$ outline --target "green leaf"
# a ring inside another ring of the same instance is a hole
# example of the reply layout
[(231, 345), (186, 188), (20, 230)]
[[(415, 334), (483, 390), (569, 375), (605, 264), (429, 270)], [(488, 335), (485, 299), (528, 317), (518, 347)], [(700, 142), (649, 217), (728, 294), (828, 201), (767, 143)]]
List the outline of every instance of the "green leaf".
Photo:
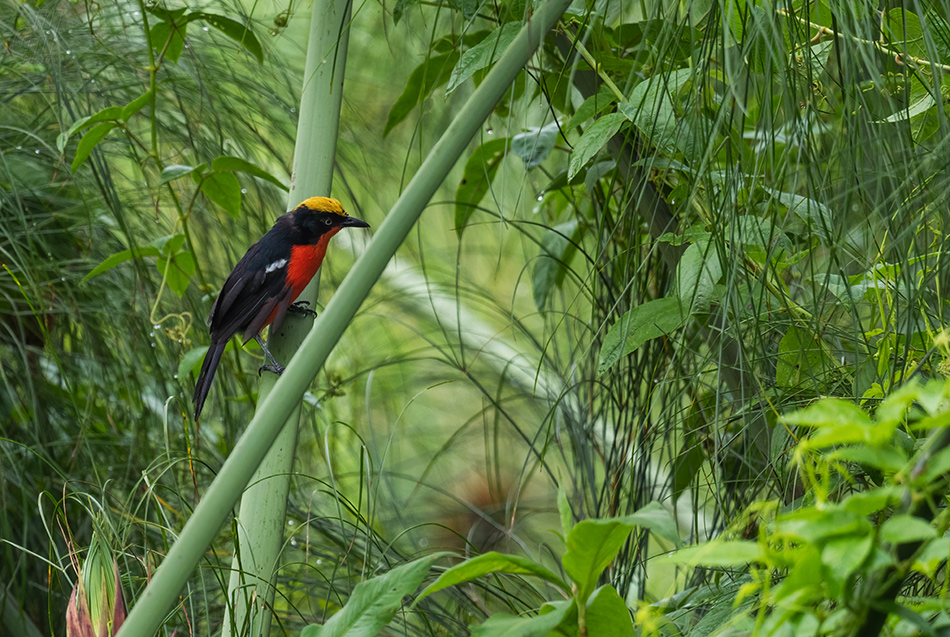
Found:
[(404, 565), (397, 566), (384, 574), (357, 584), (344, 607), (321, 626), (313, 625), (306, 627), (300, 634), (316, 637), (341, 637), (374, 636), (380, 633), (390, 622), (403, 604), (403, 597), (412, 594), (422, 582), (433, 563), (440, 555), (438, 554), (424, 557)]
[(85, 133), (82, 137), (77, 147), (76, 154), (71, 165), (71, 172), (75, 173), (87, 159), (96, 147), (112, 129), (116, 127), (117, 123), (109, 121), (98, 124)]
[(186, 251), (175, 254), (170, 263), (166, 257), (159, 257), (156, 264), (159, 274), (165, 277), (165, 281), (168, 286), (179, 298), (183, 297), (186, 290), (190, 282), (191, 276), (195, 270), (195, 262), (192, 253)]
[(150, 246), (145, 246), (140, 248), (123, 250), (108, 257), (99, 264), (83, 278), (81, 282), (84, 282), (93, 277), (115, 267), (124, 262), (136, 258), (160, 256), (161, 252), (157, 248)]
[(456, 193), (455, 225), (458, 232), (462, 231), (467, 224), (476, 207), (488, 191), (492, 181), (507, 151), (508, 138), (501, 138), (487, 141), (473, 151), (466, 163), (462, 179)]
[(567, 537), (572, 527), (573, 515), (566, 491), (563, 484), (559, 484), (557, 494), (557, 503), (563, 538)]
[(105, 108), (94, 114), (80, 119), (73, 123), (65, 134), (69, 137), (76, 133), (77, 131), (97, 123), (107, 121), (114, 121), (120, 119), (123, 111), (121, 107), (114, 106)]
[(264, 57), (262, 46), (250, 28), (243, 24), (225, 16), (197, 11), (188, 14), (187, 21), (204, 21), (243, 47), (256, 58), (259, 63), (263, 63)]
[(193, 376), (200, 370), (200, 366), (209, 348), (206, 346), (191, 349), (180, 360), (178, 368), (178, 377), (181, 381), (188, 376)]
[(396, 25), (404, 15), (407, 8), (420, 2), (420, 0), (397, 0), (393, 10), (393, 17), (394, 25)]
[(822, 344), (811, 331), (792, 325), (779, 343), (776, 371), (776, 383), (779, 387), (788, 388), (798, 387), (805, 383), (813, 383), (816, 379), (820, 380), (828, 370), (830, 362)]
[(407, 117), (417, 105), (423, 102), (431, 93), (433, 89), (446, 83), (459, 59), (461, 54), (454, 50), (444, 54), (429, 57), (413, 70), (402, 93), (391, 108), (384, 128), (383, 137), (387, 136), (390, 131)]
[(722, 274), (722, 269), (717, 248), (709, 242), (696, 242), (689, 246), (682, 255), (676, 269), (676, 290), (681, 303), (684, 308), (691, 308), (691, 313), (707, 311), (714, 296), (715, 287)]
[(892, 517), (885, 521), (880, 529), (881, 539), (894, 544), (899, 544), (907, 542), (924, 541), (936, 538), (938, 533), (929, 523), (919, 518), (910, 515), (900, 514)]
[(622, 113), (612, 113), (603, 116), (596, 120), (583, 134), (574, 145), (569, 162), (568, 179), (571, 180), (586, 164), (594, 155), (602, 149), (605, 145), (619, 130), (626, 118)]
[(159, 185), (163, 185), (169, 182), (177, 179), (190, 173), (195, 170), (195, 167), (183, 165), (169, 165), (164, 167), (159, 176)]
[(673, 154), (677, 148), (677, 134), (687, 134), (689, 131), (680, 132), (676, 129), (684, 120), (677, 115), (671, 95), (671, 91), (676, 91), (692, 77), (693, 69), (685, 68), (660, 75), (654, 76), (638, 84), (631, 93), (629, 101), (621, 102), (618, 106), (618, 110), (626, 115), (643, 134), (658, 148), (669, 154)]
[(599, 578), (608, 565), (614, 560), (633, 529), (633, 525), (614, 520), (584, 520), (577, 524), (571, 531), (567, 539), (567, 550), (562, 559), (562, 564), (566, 573), (571, 577), (578, 590), (578, 599), (586, 600), (595, 587)]
[(616, 519), (624, 523), (645, 528), (649, 528), (652, 532), (678, 546), (681, 541), (675, 520), (671, 512), (658, 502), (654, 501), (649, 503), (634, 513)]
[(538, 257), (535, 261), (532, 271), (532, 281), (534, 301), (539, 310), (543, 309), (552, 290), (563, 283), (571, 261), (577, 250), (577, 243), (580, 233), (580, 226), (576, 219), (548, 229), (544, 236)]
[(790, 424), (814, 427), (834, 427), (844, 423), (856, 423), (868, 427), (872, 425), (871, 420), (867, 413), (851, 401), (835, 398), (827, 398), (805, 408), (784, 416), (784, 420)]
[(178, 22), (186, 10), (180, 9), (169, 13), (173, 22), (163, 21), (157, 22), (150, 30), (150, 38), (155, 49), (159, 52), (164, 51), (164, 58), (176, 64), (183, 50), (187, 27), (187, 20)]
[(669, 555), (667, 559), (675, 564), (721, 568), (745, 566), (752, 562), (765, 562), (765, 554), (762, 548), (758, 543), (750, 541), (710, 541), (700, 545), (688, 547), (677, 551)]
[(526, 132), (518, 134), (512, 137), (510, 150), (514, 154), (522, 158), (526, 169), (534, 168), (542, 163), (552, 151), (559, 133), (559, 125), (557, 121), (540, 128), (531, 128)]
[(129, 118), (143, 108), (147, 104), (151, 101), (152, 94), (150, 90), (142, 95), (129, 102), (121, 111), (120, 119), (127, 122)]
[(521, 22), (509, 22), (496, 29), (478, 44), (467, 50), (461, 57), (452, 72), (446, 92), (450, 93), (477, 71), (487, 67), (501, 56), (522, 28)]
[(211, 166), (214, 171), (223, 172), (244, 172), (265, 180), (279, 187), (285, 191), (290, 191), (282, 182), (270, 173), (254, 164), (248, 161), (238, 157), (222, 155), (213, 160)]
[(563, 623), (574, 608), (573, 603), (562, 603), (555, 606), (553, 611), (533, 617), (518, 617), (503, 613), (494, 613), (483, 624), (472, 627), (471, 637), (548, 637)]
[(598, 588), (592, 595), (588, 603), (587, 614), (587, 623), (588, 635), (602, 637), (633, 637), (635, 633), (631, 615), (624, 601), (613, 587), (608, 585)]
[(668, 297), (647, 302), (626, 312), (609, 330), (603, 342), (598, 373), (604, 374), (619, 361), (621, 357), (631, 353), (648, 341), (671, 333), (683, 326), (688, 317), (676, 297)]
[(467, 560), (447, 570), (418, 596), (416, 603), (435, 592), (459, 584), (475, 580), (488, 574), (499, 573), (534, 575), (563, 588), (568, 588), (561, 578), (548, 569), (528, 558), (519, 556), (490, 552)]
[(237, 218), (240, 212), (241, 198), (241, 186), (236, 176), (229, 172), (213, 172), (200, 179), (200, 189), (210, 200), (225, 209), (232, 217)]
[(845, 508), (829, 508), (822, 510), (815, 508), (808, 508), (779, 516), (776, 520), (775, 525), (776, 533), (796, 537), (813, 544), (820, 544), (833, 538), (846, 536), (865, 537), (871, 530), (871, 525), (867, 518)]
[(602, 85), (597, 93), (587, 98), (577, 109), (565, 127), (565, 130), (571, 130), (590, 119), (610, 108), (616, 103), (617, 97), (608, 86)]

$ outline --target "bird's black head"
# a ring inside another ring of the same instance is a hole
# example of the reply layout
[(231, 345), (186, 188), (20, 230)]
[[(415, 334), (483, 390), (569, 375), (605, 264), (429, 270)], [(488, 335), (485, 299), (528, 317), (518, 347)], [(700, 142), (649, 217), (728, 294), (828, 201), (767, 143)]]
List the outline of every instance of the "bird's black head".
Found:
[(347, 227), (369, 227), (369, 224), (346, 213), (338, 200), (326, 197), (311, 197), (302, 202), (288, 215), (291, 219), (294, 226), (306, 234), (319, 237), (331, 229)]

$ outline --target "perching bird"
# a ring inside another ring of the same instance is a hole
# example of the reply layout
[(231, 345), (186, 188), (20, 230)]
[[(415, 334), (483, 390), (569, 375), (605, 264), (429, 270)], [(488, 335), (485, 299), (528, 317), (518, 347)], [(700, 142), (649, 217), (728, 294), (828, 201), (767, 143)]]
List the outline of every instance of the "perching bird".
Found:
[(253, 337), (257, 340), (271, 364), (262, 368), (279, 373), (283, 371), (259, 335), (265, 326), (272, 325), (271, 334), (280, 326), (288, 310), (313, 277), (324, 259), (329, 241), (343, 227), (370, 227), (366, 222), (347, 215), (337, 200), (325, 197), (312, 197), (277, 219), (272, 229), (251, 247), (229, 275), (212, 307), (209, 318), (211, 344), (204, 359), (194, 392), (195, 420), (199, 418), (223, 351), (233, 335), (241, 334), (245, 343)]

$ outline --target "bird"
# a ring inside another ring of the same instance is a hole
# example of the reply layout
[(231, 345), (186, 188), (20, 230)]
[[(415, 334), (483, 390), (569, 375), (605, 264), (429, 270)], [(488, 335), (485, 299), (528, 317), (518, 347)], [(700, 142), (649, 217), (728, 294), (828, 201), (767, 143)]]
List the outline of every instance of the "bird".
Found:
[(270, 363), (260, 368), (280, 374), (284, 368), (275, 359), (260, 336), (264, 327), (271, 325), (271, 334), (280, 327), (288, 311), (312, 313), (306, 302), (294, 303), (314, 276), (324, 259), (330, 239), (343, 228), (369, 228), (369, 224), (347, 214), (338, 200), (327, 197), (311, 197), (277, 219), (270, 231), (248, 249), (227, 278), (211, 309), (208, 320), (211, 343), (203, 361), (193, 396), (195, 422), (199, 419), (217, 368), (226, 345), (235, 334), (240, 334), (245, 344), (252, 338), (256, 339)]

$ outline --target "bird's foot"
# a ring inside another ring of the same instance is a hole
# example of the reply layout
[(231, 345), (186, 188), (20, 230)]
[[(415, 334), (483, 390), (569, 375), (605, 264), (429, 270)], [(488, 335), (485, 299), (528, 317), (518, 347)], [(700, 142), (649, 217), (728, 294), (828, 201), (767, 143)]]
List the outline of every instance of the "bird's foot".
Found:
[(264, 365), (259, 368), (259, 376), (265, 371), (273, 372), (279, 376), (285, 371), (285, 367), (279, 364), (267, 364), (269, 365)]
[(310, 303), (307, 301), (298, 301), (288, 306), (288, 312), (297, 314), (301, 314), (313, 318), (317, 318), (317, 312), (310, 307)]

